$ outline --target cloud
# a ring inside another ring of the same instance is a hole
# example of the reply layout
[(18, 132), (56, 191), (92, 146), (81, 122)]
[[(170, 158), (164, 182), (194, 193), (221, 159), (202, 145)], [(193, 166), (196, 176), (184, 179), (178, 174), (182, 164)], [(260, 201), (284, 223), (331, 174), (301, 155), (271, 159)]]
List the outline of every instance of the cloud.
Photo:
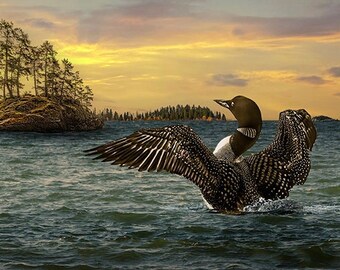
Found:
[(219, 86), (232, 86), (243, 87), (247, 86), (249, 80), (241, 78), (238, 76), (234, 74), (216, 74), (212, 76), (212, 77), (208, 82), (209, 84)]
[(280, 37), (310, 37), (327, 36), (340, 33), (340, 3), (332, 5), (324, 5), (322, 9), (319, 8), (318, 14), (311, 15), (297, 16), (281, 15), (283, 16), (270, 16), (266, 17), (258, 16), (231, 15), (225, 19), (227, 22), (235, 25), (237, 30), (233, 34), (238, 35), (240, 34), (238, 33), (261, 34), (265, 36)]
[(91, 11), (87, 16), (80, 18), (79, 29), (79, 38), (91, 42), (96, 42), (105, 39), (113, 40), (117, 43), (124, 43), (128, 42), (133, 45), (167, 42), (173, 39), (182, 42), (191, 42), (191, 39), (201, 40), (205, 38), (214, 39), (232, 38), (241, 39), (252, 39), (278, 37), (322, 37), (340, 33), (340, 5), (323, 8), (320, 15), (297, 17), (286, 15), (280, 17), (270, 16), (271, 17), (240, 15), (233, 14), (222, 8), (217, 13), (206, 7), (207, 2), (188, 0), (184, 1), (176, 0), (163, 1), (149, 0), (144, 1), (136, 0), (134, 1), (126, 1), (119, 4), (98, 8)]
[(182, 1), (178, 0), (166, 1), (154, 1), (156, 0), (142, 1), (138, 1), (125, 1), (119, 4), (103, 7), (93, 10), (86, 16), (81, 18), (78, 27), (80, 39), (84, 39), (90, 42), (95, 42), (103, 40), (110, 40), (116, 43), (129, 43), (130, 46), (160, 42), (165, 42), (171, 38), (181, 36), (185, 39), (193, 33), (200, 33), (202, 29), (199, 27), (207, 23), (205, 18), (198, 19), (199, 11), (196, 14), (195, 1)]
[(314, 75), (310, 75), (312, 76), (301, 76), (296, 78), (297, 81), (303, 82), (315, 85), (322, 85), (328, 83), (329, 81), (322, 78), (322, 77)]
[[(75, 0), (78, 4), (67, 7), (56, 4), (47, 4), (41, 0), (34, 5), (26, 4), (15, 5), (16, 1), (7, 0), (10, 4), (1, 7), (2, 16), (18, 22), (23, 26), (29, 25), (40, 30), (46, 30), (47, 39), (51, 33), (65, 36), (65, 32), (72, 33), (72, 38), (78, 42), (88, 42), (94, 44), (100, 42), (105, 42), (120, 46), (143, 46), (153, 44), (166, 44), (202, 42), (217, 42), (237, 40), (258, 40), (275, 37), (316, 37), (333, 35), (340, 32), (340, 5), (324, 5), (317, 14), (295, 17), (285, 13), (280, 17), (272, 16), (264, 10), (263, 15), (249, 16), (247, 9), (253, 9), (251, 5), (240, 15), (231, 9), (233, 5), (218, 2), (215, 7), (210, 7), (209, 1), (201, 0), (170, 0), (166, 1), (148, 0), (114, 1), (104, 0), (95, 5), (90, 1)], [(273, 11), (276, 4), (270, 4)]]
[(153, 18), (160, 18), (179, 17), (188, 16), (188, 14), (193, 14), (193, 8), (192, 1), (186, 1), (176, 0), (166, 1), (149, 0), (145, 1), (136, 1), (129, 3), (120, 6), (116, 9), (118, 13), (122, 14), (128, 17), (140, 18), (144, 18), (148, 19)]
[(39, 18), (31, 18), (29, 19), (25, 19), (21, 22), (25, 25), (29, 24), (30, 25), (39, 28), (50, 30), (54, 28), (55, 28), (56, 24), (51, 21), (45, 20), (47, 19)]
[(320, 17), (290, 18), (286, 17), (276, 18), (245, 17), (237, 17), (233, 19), (238, 25), (238, 32), (251, 33), (253, 34), (258, 33), (262, 34), (266, 36), (283, 37), (293, 37), (302, 36), (306, 37), (315, 36), (325, 36), (334, 34), (340, 32), (340, 16), (336, 15), (332, 15), (329, 17), (324, 16)]
[(336, 66), (338, 67), (331, 67), (329, 70), (328, 68), (328, 73), (334, 77), (340, 77), (340, 66)]

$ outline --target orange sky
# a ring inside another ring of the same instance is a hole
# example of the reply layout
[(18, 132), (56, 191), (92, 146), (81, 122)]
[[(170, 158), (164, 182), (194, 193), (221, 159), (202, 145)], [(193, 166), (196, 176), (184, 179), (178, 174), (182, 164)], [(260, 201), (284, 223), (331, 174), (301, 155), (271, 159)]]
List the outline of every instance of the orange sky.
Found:
[[(340, 119), (340, 1), (314, 0), (259, 1), (245, 0), (226, 1), (220, 0), (171, 0), (165, 1), (143, 0), (73, 0), (67, 1), (35, 0), (2, 0), (0, 4), (0, 18), (11, 21), (28, 33), (33, 44), (38, 45), (45, 40), (51, 41), (58, 53), (59, 59), (68, 58), (80, 72), (86, 84), (90, 85), (95, 95), (94, 105), (98, 110), (107, 107), (120, 111), (140, 112), (168, 105), (189, 104), (207, 106), (214, 110), (222, 110), (212, 99), (229, 99), (237, 95), (245, 95), (255, 100), (261, 108), (264, 119), (277, 119), (280, 111), (290, 108), (294, 109), (305, 108), (313, 115), (325, 114)], [(229, 112), (226, 117), (232, 117)]]

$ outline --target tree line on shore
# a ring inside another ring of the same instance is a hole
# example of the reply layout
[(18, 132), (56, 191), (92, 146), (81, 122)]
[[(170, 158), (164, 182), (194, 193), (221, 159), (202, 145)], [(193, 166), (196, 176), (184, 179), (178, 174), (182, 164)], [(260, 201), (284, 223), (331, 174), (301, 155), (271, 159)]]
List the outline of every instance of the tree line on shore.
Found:
[(143, 113), (136, 112), (136, 113), (125, 112), (120, 114), (118, 112), (111, 109), (107, 108), (96, 114), (106, 121), (125, 121), (148, 120), (210, 120), (226, 120), (225, 115), (218, 112), (212, 112), (208, 107), (204, 107), (192, 105), (193, 106), (187, 105), (186, 106), (180, 105), (175, 106), (169, 106)]
[[(2, 99), (20, 97), (31, 92), (33, 89), (33, 94), (37, 96), (43, 96), (56, 99), (60, 101), (70, 99), (79, 101), (84, 106), (88, 108), (92, 106), (93, 96), (91, 88), (84, 83), (80, 76), (79, 72), (74, 70), (73, 64), (67, 59), (62, 59), (61, 62), (56, 58), (57, 53), (50, 42), (46, 40), (41, 46), (32, 46), (28, 35), (20, 28), (14, 27), (13, 23), (4, 20), (0, 20), (0, 78), (1, 92), (0, 96)], [(24, 90), (23, 78), (32, 81), (32, 89), (25, 89)]]

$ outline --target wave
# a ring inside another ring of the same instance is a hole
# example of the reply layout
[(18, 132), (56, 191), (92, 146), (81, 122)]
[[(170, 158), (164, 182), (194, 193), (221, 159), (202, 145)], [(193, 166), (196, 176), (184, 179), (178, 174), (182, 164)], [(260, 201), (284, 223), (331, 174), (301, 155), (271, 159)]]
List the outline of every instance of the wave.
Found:
[(303, 205), (299, 202), (294, 201), (289, 199), (275, 200), (266, 200), (262, 198), (259, 201), (251, 205), (247, 206), (243, 209), (244, 213), (266, 213), (283, 214), (300, 213), (317, 215), (324, 214), (339, 214), (340, 210), (339, 205), (335, 204), (336, 205), (323, 205), (319, 204), (311, 205)]
[(298, 212), (303, 210), (303, 206), (296, 202), (288, 199), (276, 200), (266, 200), (263, 198), (259, 198), (261, 199), (257, 202), (251, 205), (244, 207), (243, 211), (246, 213), (275, 213), (282, 214), (289, 213)]

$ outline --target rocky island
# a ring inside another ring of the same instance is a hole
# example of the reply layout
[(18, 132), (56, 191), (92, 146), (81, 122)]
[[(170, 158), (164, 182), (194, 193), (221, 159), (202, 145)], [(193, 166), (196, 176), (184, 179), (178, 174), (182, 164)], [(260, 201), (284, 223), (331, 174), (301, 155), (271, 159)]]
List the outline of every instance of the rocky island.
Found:
[[(22, 29), (14, 27), (13, 23), (4, 20), (0, 20), (0, 84), (1, 88), (0, 101), (0, 131), (22, 131), (45, 132), (84, 131), (95, 130), (103, 127), (103, 121), (94, 114), (91, 109), (93, 98), (93, 94), (92, 90), (89, 86), (84, 84), (79, 72), (74, 70), (74, 66), (67, 58), (60, 61), (56, 58), (57, 53), (50, 42), (46, 41), (39, 46), (32, 46), (27, 34)], [(23, 81), (30, 81), (31, 88), (25, 88)]]
[(88, 109), (81, 105), (79, 101), (70, 99), (65, 99), (61, 102), (55, 99), (45, 97), (25, 95), (27, 96), (19, 98), (6, 99), (0, 103), (0, 131), (13, 131), (48, 132), (82, 131), (96, 130), (103, 127), (104, 122)]

